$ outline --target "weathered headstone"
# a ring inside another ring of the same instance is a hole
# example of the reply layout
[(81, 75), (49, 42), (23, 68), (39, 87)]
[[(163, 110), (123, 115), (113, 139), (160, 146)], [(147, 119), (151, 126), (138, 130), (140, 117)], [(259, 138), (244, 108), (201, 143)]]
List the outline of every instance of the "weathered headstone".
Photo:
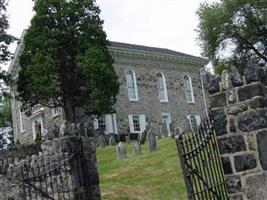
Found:
[(140, 145), (144, 144), (146, 140), (147, 134), (151, 128), (150, 124), (147, 124), (146, 129), (144, 130), (145, 131), (140, 133), (139, 142)]
[(148, 144), (148, 148), (149, 152), (156, 151), (157, 147), (156, 138), (156, 136), (153, 130), (152, 130), (148, 132), (147, 136)]
[(158, 133), (157, 138), (157, 139), (161, 139), (162, 138), (161, 127), (161, 125)]
[(161, 126), (161, 130), (162, 136), (167, 137), (168, 137), (168, 130), (167, 126), (168, 126), (166, 121), (164, 121)]
[(109, 138), (109, 145), (111, 146), (115, 146), (116, 144), (116, 140), (114, 135), (111, 135)]
[(129, 143), (130, 143), (130, 135), (126, 135), (125, 139), (126, 137), (126, 142)]
[(127, 151), (125, 146), (122, 142), (118, 142), (120, 143), (117, 145), (117, 151), (118, 159), (121, 159), (119, 160), (127, 158)]
[(169, 125), (170, 130), (170, 134), (173, 139), (175, 136), (175, 130), (174, 123), (171, 122)]
[(141, 155), (142, 153), (141, 145), (138, 143), (137, 142), (134, 146), (134, 151), (135, 155)]
[(101, 134), (99, 137), (99, 147), (101, 148), (105, 148), (106, 147), (106, 143), (105, 136)]

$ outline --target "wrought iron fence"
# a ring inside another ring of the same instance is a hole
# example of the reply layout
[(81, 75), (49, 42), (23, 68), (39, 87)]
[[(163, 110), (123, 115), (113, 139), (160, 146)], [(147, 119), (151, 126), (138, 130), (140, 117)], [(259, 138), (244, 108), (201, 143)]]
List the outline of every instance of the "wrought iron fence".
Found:
[(45, 157), (42, 159), (31, 159), (31, 162), (25, 162), (23, 166), (20, 167), (20, 177), (22, 185), (23, 195), (24, 200), (42, 200), (46, 199), (69, 200), (73, 199), (82, 200), (86, 199), (91, 196), (90, 191), (89, 185), (90, 177), (88, 176), (88, 172), (85, 159), (83, 153), (82, 149), (79, 145), (77, 152), (70, 154), (66, 153), (59, 156)]
[(188, 194), (189, 200), (229, 200), (228, 196), (224, 178), (224, 174), (220, 157), (214, 128), (209, 121), (204, 121), (200, 126), (197, 131), (188, 132), (180, 135), (176, 138), (176, 143), (183, 171), (186, 187)]

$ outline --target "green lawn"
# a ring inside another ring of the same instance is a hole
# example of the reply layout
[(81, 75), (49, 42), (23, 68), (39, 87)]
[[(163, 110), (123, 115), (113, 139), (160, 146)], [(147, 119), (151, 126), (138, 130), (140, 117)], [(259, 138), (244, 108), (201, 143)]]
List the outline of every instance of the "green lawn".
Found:
[(133, 150), (134, 143), (127, 144), (128, 158), (124, 160), (117, 160), (116, 147), (109, 147), (102, 149), (98, 148), (97, 153), (101, 187), (102, 200), (186, 200), (187, 196), (183, 180), (183, 177), (174, 140), (170, 138), (158, 140), (158, 150), (150, 154), (147, 149), (147, 145), (142, 145), (143, 154), (140, 156), (135, 156)]

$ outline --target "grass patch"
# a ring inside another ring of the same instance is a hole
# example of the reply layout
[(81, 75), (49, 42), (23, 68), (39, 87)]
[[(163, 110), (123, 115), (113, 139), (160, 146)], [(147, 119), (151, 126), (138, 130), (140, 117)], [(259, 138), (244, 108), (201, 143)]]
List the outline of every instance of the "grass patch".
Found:
[(178, 158), (175, 142), (174, 140), (170, 138), (158, 140), (158, 151), (149, 154), (147, 145), (142, 145), (143, 154), (139, 156), (134, 156), (134, 143), (128, 144), (127, 145), (128, 158), (124, 160), (118, 160), (115, 146), (102, 149), (98, 148), (97, 153), (98, 163), (100, 176), (101, 194), (103, 200), (187, 200), (186, 190), (184, 184), (182, 172)]

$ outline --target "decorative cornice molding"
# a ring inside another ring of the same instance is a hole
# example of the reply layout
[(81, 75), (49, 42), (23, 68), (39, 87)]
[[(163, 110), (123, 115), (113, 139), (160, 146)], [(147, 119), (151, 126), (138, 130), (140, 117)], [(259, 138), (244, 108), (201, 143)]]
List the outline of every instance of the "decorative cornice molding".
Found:
[(122, 57), (133, 58), (146, 59), (150, 59), (154, 61), (168, 62), (169, 63), (191, 66), (202, 67), (208, 63), (208, 61), (204, 59), (195, 57), (189, 57), (175, 56), (163, 54), (150, 53), (148, 52), (130, 51), (126, 49), (118, 49), (110, 48), (111, 55), (116, 59), (117, 58)]

